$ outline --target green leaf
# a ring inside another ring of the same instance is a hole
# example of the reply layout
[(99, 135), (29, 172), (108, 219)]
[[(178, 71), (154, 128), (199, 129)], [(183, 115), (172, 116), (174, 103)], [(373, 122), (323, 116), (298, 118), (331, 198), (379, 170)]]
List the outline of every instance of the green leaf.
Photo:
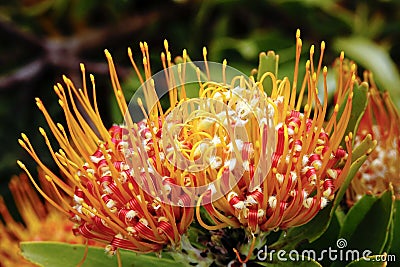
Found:
[(393, 216), (393, 241), (391, 245), (390, 252), (390, 254), (394, 254), (396, 258), (396, 259), (400, 260), (400, 200), (398, 199), (397, 199), (394, 204), (395, 208)]
[(372, 41), (362, 37), (350, 37), (348, 38), (339, 38), (335, 40), (333, 45), (336, 50), (345, 51), (346, 55), (354, 60), (367, 69), (371, 70), (374, 74), (375, 79), (381, 89), (388, 90), (394, 98), (396, 104), (400, 107), (400, 91), (396, 89), (400, 83), (400, 76), (395, 64), (386, 50)]
[(375, 148), (376, 144), (376, 141), (373, 140), (371, 135), (367, 135), (358, 146), (354, 148), (352, 155), (352, 162), (357, 159), (364, 155), (370, 153), (368, 152)]
[[(275, 53), (274, 51), (268, 51), (268, 53), (260, 53), (259, 58), (259, 64), (257, 77), (257, 81), (260, 81), (261, 77), (266, 73), (269, 72), (273, 74), (274, 74), (276, 78), (278, 74), (278, 58), (279, 58)], [(263, 87), (268, 96), (271, 95), (272, 91), (272, 81), (270, 77), (266, 77), (263, 82)]]
[(375, 256), (364, 257), (366, 258), (361, 258), (352, 262), (345, 266), (348, 267), (381, 267), (386, 266), (386, 263), (381, 261), (380, 259), (381, 255), (373, 255)]
[[(390, 219), (389, 226), (387, 232), (387, 238), (385, 244), (382, 249), (382, 252), (386, 252), (390, 251), (391, 246), (392, 246), (394, 234), (394, 226), (395, 208), (396, 210), (395, 201), (393, 204), (392, 210), (393, 209), (391, 218)], [(392, 187), (389, 189), (392, 190)], [(395, 198), (395, 196), (392, 197)]]
[(365, 161), (367, 159), (368, 155), (365, 154), (360, 157), (356, 158), (353, 156), (351, 160), (352, 160), (352, 164), (351, 164), (349, 172), (346, 178), (340, 188), (336, 194), (332, 211), (333, 213), (339, 205), (347, 189), (355, 175), (361, 166)]
[(340, 236), (345, 236), (346, 237), (352, 234), (363, 220), (372, 207), (378, 199), (379, 198), (369, 195), (364, 195), (361, 199), (356, 202), (354, 206), (350, 209), (346, 217), (345, 218), (342, 229), (340, 233)]
[(335, 215), (337, 219), (337, 221), (340, 227), (344, 226), (343, 225), (344, 219), (346, 215), (344, 211), (340, 207), (340, 206), (336, 209), (335, 214)]
[(335, 247), (337, 238), (339, 234), (340, 228), (339, 219), (336, 212), (340, 209), (337, 209), (332, 218), (329, 225), (328, 229), (317, 239), (311, 243), (304, 243), (300, 244), (297, 250), (301, 252), (306, 251), (311, 251), (311, 250), (315, 252), (315, 256), (312, 257), (317, 260), (323, 266), (328, 266), (332, 263), (327, 255), (323, 252), (331, 247)]
[(34, 2), (36, 3), (33, 5), (29, 5), (29, 7), (23, 7), (22, 9), (22, 13), (27, 16), (31, 16), (34, 17), (42, 15), (47, 12), (51, 9), (54, 3), (54, 1), (52, 0), (45, 0), (43, 1)]
[[(261, 259), (264, 261), (259, 261), (255, 263), (259, 266), (276, 267), (285, 267), (300, 266), (309, 267), (307, 266), (314, 267), (319, 267), (323, 266), (321, 265), (316, 261), (310, 258), (306, 257), (302, 257), (301, 253), (297, 254), (299, 255), (289, 252), (285, 251), (284, 255), (279, 254), (279, 251), (278, 253), (268, 254), (266, 255), (260, 252), (260, 256), (265, 257), (265, 259), (260, 257), (259, 256), (259, 260)], [(299, 257), (301, 258), (296, 258)]]
[[(82, 259), (84, 255), (85, 247), (84, 245), (73, 245), (65, 243), (53, 242), (23, 242), (20, 244), (22, 255), (28, 260), (40, 266), (48, 267), (75, 267)], [(186, 266), (179, 262), (175, 262), (173, 259), (166, 255), (161, 258), (158, 257), (154, 254), (137, 254), (133, 252), (125, 250), (120, 250), (121, 259), (123, 267), (146, 266), (167, 266), (181, 267)], [(82, 266), (92, 266), (101, 267), (118, 266), (117, 260), (117, 256), (107, 256), (105, 253), (103, 248), (93, 247), (89, 247), (87, 257)]]
[(332, 203), (331, 203), (317, 214), (311, 221), (304, 225), (288, 229), (279, 239), (279, 240), (270, 246), (271, 249), (283, 249), (288, 250), (297, 248), (298, 244), (307, 240), (311, 242), (315, 240), (325, 232), (329, 225), (331, 218), (331, 213)]
[[(348, 135), (351, 131), (353, 134), (357, 133), (358, 126), (361, 119), (366, 109), (368, 101), (368, 87), (369, 87), (367, 83), (363, 83), (359, 84), (356, 82), (354, 82), (353, 93), (352, 104), (352, 108), (349, 121), (344, 136)], [(339, 120), (343, 113), (344, 109), (347, 104), (347, 101), (344, 101), (341, 105), (338, 114), (337, 118)], [(342, 141), (342, 146), (345, 147), (345, 142), (344, 137)], [(346, 97), (347, 99), (347, 94)]]
[[(361, 256), (366, 250), (371, 251), (372, 254), (377, 255), (382, 253), (388, 238), (394, 206), (393, 192), (392, 190), (388, 190), (379, 197), (366, 195), (351, 208), (346, 217), (338, 238), (346, 239), (346, 245), (341, 248), (343, 251), (356, 249)], [(335, 262), (332, 266), (342, 266), (342, 263)]]

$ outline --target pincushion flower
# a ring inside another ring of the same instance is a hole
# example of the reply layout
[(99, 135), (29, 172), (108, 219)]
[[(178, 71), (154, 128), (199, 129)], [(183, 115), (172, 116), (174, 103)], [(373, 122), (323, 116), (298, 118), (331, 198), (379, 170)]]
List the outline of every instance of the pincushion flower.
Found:
[(400, 199), (400, 168), (399, 164), (400, 154), (400, 142), (399, 138), (400, 130), (400, 116), (398, 111), (390, 97), (389, 92), (385, 92), (379, 91), (373, 79), (372, 73), (366, 72), (364, 76), (370, 85), (368, 97), (368, 102), (366, 110), (360, 122), (355, 141), (357, 145), (367, 134), (371, 134), (376, 143), (376, 147), (370, 154), (355, 176), (347, 193), (348, 200), (350, 204), (354, 203), (365, 194), (379, 195), (388, 189), (391, 183), (392, 184), (396, 198)]
[[(353, 87), (356, 82), (356, 70), (354, 66), (347, 70), (340, 68), (337, 90), (349, 94), (342, 94), (336, 98), (332, 109), (328, 111), (327, 67), (321, 67), (325, 44), (321, 42), (321, 52), (318, 65), (314, 67), (314, 45), (310, 50), (310, 58), (305, 65), (305, 75), (298, 91), (298, 71), (302, 42), (297, 32), (296, 61), (292, 86), (288, 77), (278, 80), (276, 72), (258, 72), (256, 86), (270, 93), (267, 98), (269, 114), (273, 116), (275, 134), (269, 128), (267, 132), (260, 126), (260, 138), (242, 155), (249, 156), (243, 166), (246, 170), (234, 188), (218, 200), (210, 201), (215, 193), (211, 190), (202, 197), (208, 201), (202, 205), (211, 219), (205, 222), (201, 215), (201, 204), (196, 207), (196, 218), (204, 228), (211, 230), (221, 229), (227, 226), (246, 228), (248, 236), (252, 241), (248, 250), (240, 252), (248, 256), (243, 260), (235, 247), (234, 251), (240, 263), (244, 264), (250, 259), (258, 236), (263, 239), (264, 234), (272, 230), (282, 230), (306, 224), (335, 197), (335, 193), (341, 186), (348, 175), (352, 160), (352, 133), (346, 131), (352, 109)], [(264, 138), (276, 134), (273, 153), (263, 160), (259, 159), (266, 155), (262, 148), (271, 143)], [(323, 99), (318, 98), (318, 80), (322, 80), (323, 92)], [(340, 65), (344, 65), (344, 52), (340, 57)], [(269, 52), (267, 58), (275, 57), (274, 52)], [(260, 167), (266, 168), (259, 173), (255, 170)], [(259, 182), (257, 187), (252, 186), (255, 180)], [(252, 132), (257, 132), (258, 128), (252, 128)], [(224, 173), (229, 167), (225, 166)], [(264, 167), (270, 165), (271, 168)]]
[[(82, 244), (86, 244), (86, 239), (74, 237), (71, 233), (73, 227), (73, 223), (65, 219), (64, 215), (47, 203), (43, 203), (38, 194), (32, 187), (28, 178), (24, 173), (19, 176), (14, 176), (10, 181), (9, 186), (16, 204), (19, 214), (22, 218), (22, 222), (16, 222), (9, 212), (4, 199), (0, 197), (0, 214), (5, 223), (0, 223), (0, 237), (1, 241), (0, 246), (1, 266), (36, 266), (24, 259), (20, 254), (19, 243), (23, 241), (59, 241), (74, 244), (78, 243)], [(90, 244), (95, 245), (92, 241)]]
[[(337, 99), (330, 117), (328, 119), (327, 68), (322, 68), (322, 60), (325, 43), (321, 44), (321, 54), (316, 68), (313, 61), (314, 47), (311, 48), (303, 81), (297, 93), (299, 64), (302, 42), (297, 31), (296, 61), (292, 85), (287, 77), (278, 80), (276, 73), (260, 71), (258, 81), (252, 76), (248, 77), (228, 66), (226, 59), (221, 65), (207, 61), (207, 49), (203, 50), (204, 62), (191, 62), (186, 51), (173, 64), (167, 41), (161, 57), (164, 70), (152, 76), (147, 43), (140, 44), (143, 57), (144, 79), (132, 56), (132, 50), (127, 51), (142, 85), (128, 105), (124, 97), (111, 56), (106, 50), (111, 79), (117, 101), (125, 120), (122, 125), (104, 126), (96, 102), (94, 77), (90, 75), (94, 100), (90, 98), (83, 64), (83, 89), (76, 89), (70, 80), (64, 76), (65, 88), (59, 83), (54, 88), (66, 118), (67, 128), (53, 121), (40, 99), (36, 101), (61, 149), (56, 151), (50, 142), (45, 130), (39, 129), (63, 176), (56, 175), (43, 163), (26, 135), (22, 134), (20, 143), (44, 170), (49, 186), (55, 189), (57, 200), (41, 192), (45, 198), (76, 223), (75, 234), (107, 243), (106, 250), (112, 254), (119, 248), (142, 252), (159, 251), (166, 247), (176, 247), (195, 216), (200, 226), (212, 231), (227, 227), (244, 228), (253, 235), (276, 229), (285, 229), (307, 223), (332, 200), (348, 173), (352, 154), (352, 134), (345, 135), (352, 107), (352, 92), (356, 74), (352, 71), (349, 79), (340, 85), (351, 93)], [(324, 99), (318, 99), (317, 81), (322, 74)], [(169, 106), (163, 109), (160, 98), (168, 93)], [(61, 199), (62, 194), (69, 196), (72, 202)], [(207, 223), (202, 215), (203, 207), (208, 219)], [(31, 176), (22, 162), (20, 166)]]
[[(297, 80), (302, 40), (297, 32), (296, 62), (292, 86), (287, 76), (280, 81), (272, 72), (261, 73), (259, 81), (255, 82), (257, 88), (262, 88), (264, 79), (270, 79), (272, 83), (271, 95), (267, 98), (269, 113), (273, 115), (275, 133), (261, 131), (259, 141), (246, 151), (248, 158), (244, 168), (247, 169), (235, 187), (221, 198), (204, 206), (213, 221), (213, 225), (207, 225), (199, 214), (200, 205), (197, 206), (197, 219), (206, 228), (212, 230), (227, 226), (236, 227), (245, 227), (253, 234), (269, 231), (275, 229), (285, 229), (307, 223), (334, 198), (335, 192), (341, 185), (346, 177), (350, 167), (352, 148), (351, 142), (352, 134), (345, 136), (345, 131), (349, 121), (352, 104), (352, 92), (355, 73), (351, 73), (349, 81), (344, 81), (341, 86), (347, 86), (350, 93), (347, 98), (343, 96), (336, 100), (332, 114), (328, 119), (327, 78), (327, 67), (321, 68), (322, 57), (325, 44), (321, 44), (321, 54), (317, 68), (313, 66), (314, 46), (310, 51), (310, 60), (307, 61), (305, 75), (301, 86), (299, 95), (297, 95)], [(260, 165), (270, 162), (272, 168), (267, 172), (256, 173), (256, 169), (262, 156), (265, 138), (269, 134), (276, 134), (276, 146), (271, 158)], [(325, 96), (323, 100), (318, 99), (317, 81), (322, 74)], [(251, 188), (250, 184), (256, 179), (261, 179), (258, 186)], [(345, 105), (342, 115), (338, 117), (338, 110), (340, 105)], [(346, 147), (340, 146), (344, 138)], [(254, 176), (262, 173), (265, 177)], [(211, 193), (203, 197), (213, 197)], [(261, 130), (253, 128), (254, 133)], [(302, 105), (304, 97), (306, 104)], [(225, 171), (230, 167), (225, 166)]]

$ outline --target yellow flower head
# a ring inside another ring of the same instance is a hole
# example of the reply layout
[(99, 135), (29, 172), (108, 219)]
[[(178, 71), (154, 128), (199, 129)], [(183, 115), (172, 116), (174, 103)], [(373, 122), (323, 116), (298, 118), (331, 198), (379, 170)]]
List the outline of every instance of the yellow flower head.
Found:
[[(269, 116), (272, 116), (274, 128), (270, 129), (261, 123), (249, 122), (250, 131), (254, 137), (247, 146), (242, 146), (240, 162), (245, 170), (235, 186), (221, 198), (203, 204), (214, 225), (206, 225), (200, 214), (200, 202), (197, 208), (197, 218), (201, 225), (208, 229), (218, 229), (226, 226), (237, 227), (244, 226), (254, 233), (276, 229), (285, 229), (307, 223), (334, 198), (335, 191), (339, 188), (346, 177), (350, 166), (352, 149), (351, 142), (352, 135), (344, 136), (351, 112), (353, 83), (356, 79), (353, 68), (349, 80), (345, 80), (341, 72), (339, 87), (349, 91), (348, 97), (342, 96), (337, 99), (332, 113), (328, 119), (327, 68), (321, 66), (325, 44), (321, 43), (321, 53), (317, 67), (313, 67), (314, 45), (310, 50), (310, 58), (305, 65), (305, 74), (298, 93), (298, 71), (302, 43), (298, 31), (297, 35), (296, 58), (293, 83), (286, 76), (281, 80), (272, 72), (258, 73), (259, 80), (254, 82), (256, 90), (269, 90), (262, 85), (268, 84), (265, 80), (270, 79), (270, 96), (265, 96)], [(324, 98), (319, 100), (317, 85), (321, 74)], [(273, 153), (266, 158), (267, 148), (271, 146), (270, 135), (276, 136), (276, 143), (272, 143)], [(219, 171), (223, 180), (230, 167), (223, 164)], [(343, 113), (338, 117), (338, 113), (340, 105), (344, 105)], [(267, 57), (275, 57), (274, 52), (269, 52)], [(342, 140), (345, 140), (346, 147), (341, 146)], [(212, 193), (210, 193), (204, 197), (212, 198)], [(341, 63), (344, 58), (342, 52)], [(257, 185), (253, 186), (255, 180)]]

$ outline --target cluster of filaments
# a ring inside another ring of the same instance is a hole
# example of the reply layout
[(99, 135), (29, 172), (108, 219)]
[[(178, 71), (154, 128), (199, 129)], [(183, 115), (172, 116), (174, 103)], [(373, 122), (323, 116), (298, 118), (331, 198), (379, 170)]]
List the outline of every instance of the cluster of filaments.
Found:
[(382, 193), (389, 188), (389, 184), (392, 184), (396, 196), (400, 197), (400, 167), (398, 163), (400, 158), (400, 141), (399, 137), (400, 131), (399, 125), (400, 119), (398, 112), (390, 99), (388, 92), (379, 92), (374, 83), (371, 76), (369, 77), (371, 85), (369, 96), (369, 102), (365, 113), (360, 123), (359, 130), (355, 139), (355, 144), (359, 144), (367, 134), (372, 134), (373, 139), (377, 141), (375, 149), (370, 154), (357, 173), (351, 184), (350, 197), (350, 201), (356, 201), (366, 193), (370, 193), (377, 195)]
[[(269, 99), (270, 105), (275, 106), (271, 110), (275, 118), (275, 129), (277, 140), (273, 155), (268, 161), (271, 168), (257, 173), (257, 169), (266, 164), (260, 161), (260, 147), (264, 147), (263, 138), (258, 138), (259, 142), (250, 142), (251, 153), (243, 147), (242, 153), (248, 157), (242, 159), (244, 172), (234, 187), (222, 198), (215, 201), (208, 201), (204, 206), (213, 221), (214, 225), (206, 225), (198, 214), (198, 221), (206, 228), (215, 229), (229, 225), (235, 227), (242, 225), (248, 227), (252, 232), (265, 231), (279, 228), (284, 229), (306, 223), (316, 215), (318, 211), (325, 207), (329, 201), (333, 199), (335, 191), (344, 179), (341, 171), (344, 167), (348, 168), (348, 153), (337, 142), (344, 135), (337, 129), (330, 134), (322, 126), (322, 121), (314, 113), (314, 118), (310, 118), (310, 113), (306, 110), (306, 114), (299, 111), (286, 107), (284, 96), (280, 95), (274, 99)], [(229, 166), (225, 165), (218, 170), (223, 182), (225, 173), (229, 171)], [(262, 175), (257, 186), (251, 186), (255, 175)], [(339, 120), (339, 124), (345, 123), (348, 118), (344, 117)], [(332, 131), (332, 122), (327, 125), (328, 131)], [(206, 199), (212, 198), (214, 194), (210, 193)], [(257, 132), (261, 127), (250, 130)]]
[[(134, 124), (128, 116), (126, 126), (117, 126), (107, 129), (102, 122), (96, 102), (92, 103), (86, 84), (85, 70), (82, 65), (83, 89), (76, 89), (71, 81), (64, 77), (66, 88), (59, 84), (54, 88), (66, 118), (68, 133), (61, 124), (55, 123), (39, 99), (37, 103), (60, 147), (60, 151), (54, 151), (44, 129), (40, 128), (55, 162), (63, 174), (63, 179), (52, 171), (41, 161), (25, 134), (19, 141), (43, 170), (50, 186), (57, 190), (55, 196), (48, 196), (35, 184), (37, 188), (49, 202), (77, 223), (74, 233), (108, 243), (107, 250), (112, 254), (118, 247), (141, 252), (158, 251), (166, 245), (176, 245), (192, 221), (195, 205), (197, 221), (204, 227), (213, 230), (225, 227), (247, 227), (253, 232), (296, 226), (307, 222), (332, 199), (335, 191), (340, 186), (350, 167), (351, 149), (351, 135), (345, 137), (346, 148), (340, 147), (350, 115), (352, 95), (351, 90), (348, 98), (339, 97), (330, 118), (326, 123), (327, 103), (326, 67), (321, 71), (322, 52), (317, 70), (313, 64), (313, 47), (306, 68), (306, 72), (299, 96), (296, 101), (298, 67), (301, 45), (298, 33), (293, 87), (286, 78), (278, 81), (272, 72), (264, 74), (260, 81), (248, 83), (240, 81), (238, 86), (213, 83), (201, 83), (199, 77), (199, 97), (220, 102), (231, 109), (220, 109), (212, 114), (219, 120), (211, 121), (201, 116), (184, 124), (171, 146), (163, 144), (162, 134), (169, 135), (162, 125), (168, 125), (168, 114), (187, 100), (184, 86), (177, 87), (170, 80), (170, 109), (164, 112), (159, 102), (149, 110), (144, 110), (145, 120)], [(121, 113), (128, 114), (128, 109), (111, 56), (106, 52), (110, 70), (110, 77)], [(207, 166), (194, 172), (189, 167), (177, 168), (176, 153), (193, 163), (200, 158)], [(146, 44), (141, 44), (145, 79), (151, 79), (148, 50)], [(323, 72), (325, 97), (322, 103), (318, 98), (316, 86), (320, 72)], [(165, 69), (172, 66), (171, 55), (165, 42), (166, 52), (160, 56)], [(213, 181), (213, 186), (198, 196), (188, 189), (208, 184)], [(272, 93), (266, 97), (262, 83), (268, 76), (272, 81)], [(231, 130), (235, 127), (248, 133), (246, 138), (237, 138)], [(205, 223), (200, 212), (201, 205), (205, 208), (212, 222)], [(206, 138), (211, 142), (213, 153), (207, 154), (207, 148), (202, 141)], [(157, 98), (155, 91), (151, 86), (145, 92), (148, 98)], [(142, 83), (144, 82), (129, 50), (130, 59)], [(20, 166), (30, 175), (31, 181), (36, 183), (24, 165), (19, 161)], [(91, 75), (93, 95), (96, 95), (94, 79)], [(64, 194), (73, 199), (73, 205), (64, 199)], [(307, 104), (302, 108), (303, 95), (307, 97)], [(345, 84), (352, 86), (354, 75)], [(185, 50), (181, 61), (186, 62), (187, 56)], [(339, 107), (342, 103), (344, 107), (339, 117)], [(137, 104), (142, 108), (143, 104), (140, 99)], [(154, 103), (151, 99), (142, 99), (147, 102)], [(223, 197), (214, 199), (221, 192)], [(248, 97), (236, 97), (248, 93)], [(206, 49), (203, 56), (206, 62)]]
[[(105, 248), (112, 253), (117, 248), (121, 248), (144, 252), (149, 251), (159, 251), (166, 244), (176, 245), (192, 220), (193, 212), (191, 207), (181, 206), (172, 206), (149, 194), (143, 190), (143, 183), (147, 183), (152, 172), (143, 168), (134, 170), (125, 161), (125, 155), (128, 149), (128, 142), (123, 140), (125, 128), (114, 126), (109, 130), (114, 149), (108, 149), (106, 145), (101, 145), (90, 158), (90, 163), (85, 163), (83, 167), (77, 174), (81, 184), (86, 190), (75, 187), (73, 212), (71, 212), (72, 218), (78, 225), (73, 232), (87, 238), (101, 240), (110, 244)], [(92, 203), (91, 199), (96, 199), (97, 203)], [(103, 210), (98, 210), (100, 205)]]
[[(119, 248), (142, 252), (160, 251), (163, 247), (179, 245), (181, 236), (187, 229), (193, 219), (193, 208), (188, 205), (173, 206), (161, 201), (156, 197), (145, 192), (139, 184), (142, 177), (145, 182), (151, 180), (150, 176), (151, 172), (144, 163), (139, 169), (134, 169), (126, 163), (125, 157), (130, 146), (123, 127), (115, 126), (107, 129), (102, 122), (96, 102), (92, 103), (86, 83), (85, 68), (81, 65), (83, 76), (83, 89), (76, 89), (72, 81), (64, 76), (65, 87), (60, 84), (55, 85), (54, 89), (59, 98), (59, 103), (64, 112), (69, 135), (63, 125), (54, 122), (40, 99), (35, 99), (60, 147), (58, 151), (54, 150), (45, 130), (40, 127), (40, 132), (43, 136), (53, 158), (63, 175), (59, 176), (51, 170), (43, 163), (28, 139), (24, 133), (19, 141), (21, 145), (35, 160), (43, 171), (49, 186), (55, 190), (54, 194), (48, 195), (40, 187), (22, 162), (17, 162), (28, 174), (33, 184), (46, 200), (76, 223), (73, 232), (86, 238), (100, 241), (107, 244), (106, 251), (112, 254)], [(123, 114), (127, 111), (127, 105), (120, 87), (110, 54), (105, 52), (109, 61), (111, 78), (120, 109)], [(91, 74), (93, 95), (96, 95), (94, 78)], [(67, 201), (66, 197), (71, 198), (72, 202)], [(138, 132), (138, 124), (134, 127)]]
[[(295, 69), (295, 81), (291, 87), (288, 78), (279, 81), (274, 74), (267, 72), (256, 82), (257, 86), (263, 90), (263, 80), (267, 78), (272, 80), (271, 94), (266, 101), (271, 109), (274, 118), (275, 132), (277, 140), (272, 157), (267, 161), (272, 167), (266, 172), (261, 172), (261, 177), (256, 175), (259, 165), (263, 166), (266, 162), (261, 162), (263, 148), (265, 146), (262, 129), (258, 139), (253, 140), (251, 157), (247, 160), (244, 173), (235, 186), (221, 198), (213, 200), (214, 191), (209, 190), (209, 194), (205, 195), (197, 207), (196, 214), (199, 223), (204, 227), (211, 230), (219, 229), (228, 226), (237, 227), (244, 226), (254, 233), (276, 229), (284, 229), (306, 223), (310, 220), (333, 199), (334, 194), (345, 178), (349, 169), (351, 161), (351, 143), (352, 135), (344, 136), (350, 116), (352, 96), (352, 90), (355, 77), (353, 68), (349, 80), (344, 81), (341, 72), (339, 85), (341, 91), (349, 91), (346, 98), (343, 93), (337, 100), (331, 117), (326, 121), (327, 109), (327, 67), (321, 69), (322, 52), (318, 67), (314, 70), (313, 61), (314, 47), (310, 52), (310, 59), (306, 65), (306, 72), (300, 92), (296, 97), (298, 59)], [(325, 96), (323, 102), (318, 97), (317, 83), (320, 72), (323, 72), (323, 83)], [(200, 209), (202, 203), (211, 219), (206, 223), (201, 216)], [(301, 40), (297, 38), (297, 59), (300, 55)], [(339, 105), (345, 105), (342, 114), (338, 117)], [(301, 109), (303, 96), (307, 99), (306, 105)], [(249, 128), (250, 132), (258, 132), (261, 128)], [(222, 178), (227, 167), (222, 165)], [(253, 179), (257, 180), (256, 186), (252, 186)], [(342, 52), (340, 60), (342, 65), (344, 56)], [(322, 43), (321, 50), (325, 47)]]

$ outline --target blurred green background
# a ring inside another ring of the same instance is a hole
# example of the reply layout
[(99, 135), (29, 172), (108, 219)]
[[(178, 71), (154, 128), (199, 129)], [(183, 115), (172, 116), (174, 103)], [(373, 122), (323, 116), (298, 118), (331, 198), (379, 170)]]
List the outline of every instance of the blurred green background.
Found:
[[(95, 74), (99, 96), (97, 97), (105, 124), (111, 125), (113, 121), (120, 122), (112, 96), (111, 86), (108, 77), (108, 70), (103, 51), (106, 47), (113, 55), (122, 81), (128, 95), (139, 86), (127, 57), (127, 46), (132, 47), (136, 59), (140, 62), (139, 41), (147, 41), (151, 49), (152, 65), (154, 71), (160, 70), (159, 56), (163, 48), (163, 40), (168, 38), (171, 52), (176, 56), (182, 53), (183, 48), (187, 48), (192, 59), (202, 60), (202, 46), (208, 46), (209, 60), (220, 62), (226, 58), (230, 65), (248, 74), (258, 63), (259, 51), (275, 50), (280, 56), (280, 76), (291, 73), (294, 60), (295, 32), (299, 27), (303, 41), (303, 53), (307, 54), (310, 44), (317, 44), (316, 49), (319, 53), (319, 44), (323, 39), (327, 45), (324, 63), (329, 66), (343, 49), (347, 58), (355, 59), (359, 64), (359, 70), (370, 69), (374, 72), (380, 88), (390, 91), (396, 103), (400, 103), (400, 81), (398, 71), (400, 64), (400, 1), (381, 1), (375, 0), (359, 1), (311, 0), (299, 1), (281, 0), (263, 1), (257, 0), (177, 1), (138, 1), (120, 0), (108, 1), (86, 0), (34, 0), (6, 1), (0, 5), (0, 193), (10, 199), (7, 183), (11, 175), (20, 173), (15, 160), (20, 159), (34, 171), (33, 161), (19, 146), (17, 141), (22, 131), (28, 134), (38, 151), (47, 150), (37, 127), (45, 125), (42, 115), (36, 107), (34, 97), (40, 97), (57, 122), (63, 122), (62, 114), (52, 89), (54, 84), (61, 81), (63, 73), (73, 79), (77, 87), (81, 87), (79, 63), (85, 63), (87, 72)], [(45, 157), (44, 161), (51, 165), (51, 160)]]

